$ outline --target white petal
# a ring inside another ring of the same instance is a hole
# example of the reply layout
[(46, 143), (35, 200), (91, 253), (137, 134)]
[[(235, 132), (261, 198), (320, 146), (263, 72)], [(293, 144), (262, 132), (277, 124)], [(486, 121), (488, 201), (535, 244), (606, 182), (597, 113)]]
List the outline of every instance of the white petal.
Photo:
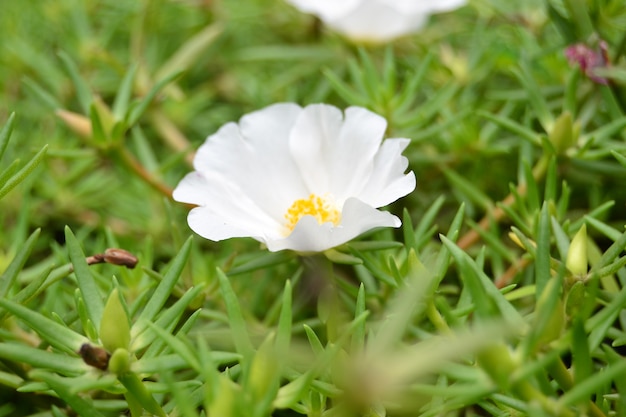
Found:
[(303, 112), (299, 106), (289, 103), (280, 103), (242, 117), (239, 124), (231, 123), (224, 126), (215, 134), (209, 137), (198, 151), (194, 163), (195, 170), (216, 177), (222, 177), (216, 181), (227, 181), (238, 185), (241, 191), (241, 198), (246, 197), (253, 201), (263, 202), (260, 206), (265, 213), (277, 221), (282, 221), (286, 209), (293, 203), (294, 199), (306, 196), (307, 191), (289, 151), (288, 137), (295, 120)]
[(386, 122), (384, 118), (363, 108), (351, 107), (346, 110), (344, 119), (339, 109), (326, 105), (310, 105), (305, 108), (296, 122), (290, 135), (290, 145), (291, 151), (310, 193), (322, 194), (331, 193), (338, 205), (342, 205), (346, 199), (362, 189), (371, 175), (375, 156), (378, 150), (386, 128)]
[(304, 12), (313, 13), (320, 17), (328, 26), (349, 37), (356, 40), (382, 42), (404, 35), (417, 30), (425, 24), (430, 14), (440, 12), (450, 11), (465, 4), (467, 0), (287, 0)]
[(340, 133), (343, 121), (341, 111), (333, 106), (322, 104), (318, 104), (305, 107), (295, 122), (289, 138), (289, 145), (291, 153), (297, 165), (301, 175), (308, 189), (308, 193), (323, 195), (330, 190), (332, 178), (330, 168), (332, 164), (333, 145)]
[(399, 227), (401, 223), (400, 219), (388, 212), (379, 211), (355, 198), (351, 198), (346, 201), (342, 211), (342, 220), (340, 226), (333, 226), (331, 222), (320, 225), (313, 216), (304, 216), (298, 223), (291, 234), (286, 238), (275, 240), (267, 240), (267, 244), (269, 251), (277, 251), (288, 249), (300, 252), (320, 252), (335, 247), (348, 241), (369, 230), (379, 227)]
[(193, 209), (188, 216), (188, 223), (195, 232), (208, 239), (216, 241), (232, 237), (249, 236), (262, 240), (267, 235), (275, 234), (274, 238), (280, 236), (280, 224), (274, 219), (268, 216), (257, 203), (241, 192), (238, 186), (219, 176), (207, 176), (198, 172), (194, 172), (187, 175), (178, 185), (174, 191), (173, 196), (176, 201), (184, 202), (202, 206)]
[(397, 9), (407, 13), (431, 14), (453, 10), (466, 4), (468, 0), (383, 0), (393, 3)]
[(325, 19), (325, 23), (332, 28), (342, 33), (355, 40), (380, 42), (384, 42), (417, 30), (423, 26), (427, 21), (428, 15), (420, 13), (406, 13), (386, 3), (374, 0), (363, 1), (360, 7), (356, 8), (349, 13), (334, 19)]
[(386, 119), (364, 108), (358, 107), (351, 107), (345, 110), (345, 118), (338, 136), (333, 144), (332, 160), (330, 162), (329, 170), (332, 180), (330, 191), (340, 206), (349, 197), (358, 195), (358, 191), (362, 189), (372, 174), (374, 159), (380, 147), (387, 126)]
[(402, 151), (407, 147), (410, 142), (408, 139), (386, 139), (383, 143), (375, 158), (373, 171), (366, 186), (358, 193), (359, 198), (368, 204), (374, 207), (383, 207), (408, 194), (414, 190), (416, 185), (416, 181), (414, 172), (404, 173), (408, 166), (408, 159), (402, 155)]
[(286, 1), (301, 10), (302, 12), (315, 14), (324, 20), (336, 18), (346, 14), (351, 10), (358, 6), (361, 0), (288, 0)]

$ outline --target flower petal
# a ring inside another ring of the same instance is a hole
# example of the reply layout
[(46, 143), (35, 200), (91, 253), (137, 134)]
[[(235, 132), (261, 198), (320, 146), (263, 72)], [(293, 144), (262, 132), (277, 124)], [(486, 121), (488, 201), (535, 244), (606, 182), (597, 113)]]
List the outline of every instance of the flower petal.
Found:
[(291, 4), (301, 10), (302, 12), (315, 14), (324, 20), (337, 18), (344, 15), (356, 7), (357, 7), (361, 0), (286, 0)]
[(467, 0), (442, 0), (432, 1), (424, 0), (420, 1), (414, 0), (383, 0), (395, 4), (393, 5), (399, 10), (406, 13), (430, 14), (449, 11), (460, 7), (467, 3)]
[(320, 225), (313, 216), (304, 216), (298, 223), (291, 234), (286, 238), (275, 240), (267, 240), (267, 244), (269, 251), (277, 251), (288, 249), (300, 252), (320, 252), (334, 247), (344, 243), (371, 229), (378, 227), (399, 227), (401, 223), (400, 219), (388, 212), (379, 211), (356, 198), (348, 198), (342, 210), (342, 223), (338, 226), (333, 226), (331, 222)]
[[(216, 176), (210, 177), (198, 172), (193, 172), (186, 175), (174, 190), (173, 197), (176, 201), (200, 205), (191, 211), (188, 217), (188, 221), (190, 228), (200, 235), (210, 240), (217, 241), (233, 237), (250, 236), (258, 240), (264, 241), (267, 234), (274, 238), (279, 237), (280, 224), (266, 214), (257, 203), (241, 192), (237, 185)], [(276, 231), (276, 235), (272, 236), (271, 231)]]
[(307, 191), (289, 151), (288, 137), (294, 122), (303, 109), (293, 103), (280, 103), (249, 114), (241, 118), (239, 124), (231, 123), (224, 126), (215, 134), (209, 137), (199, 150), (193, 163), (197, 171), (207, 174), (207, 178), (216, 178), (216, 181), (233, 183), (239, 186), (242, 198), (246, 197), (253, 201), (262, 201), (262, 210), (276, 221), (283, 221), (284, 212), (293, 203), (294, 195), (306, 195)]
[(301, 176), (306, 184), (308, 193), (322, 195), (331, 189), (330, 156), (334, 152), (333, 143), (340, 133), (343, 121), (342, 111), (333, 106), (322, 104), (308, 105), (298, 117), (292, 129), (289, 140), (290, 151), (298, 167)]
[(408, 166), (408, 159), (402, 155), (402, 151), (410, 144), (410, 139), (386, 139), (383, 143), (375, 158), (373, 170), (368, 182), (365, 186), (357, 195), (366, 203), (374, 207), (383, 207), (410, 193), (415, 189), (416, 183), (415, 175), (412, 171), (407, 174), (404, 173)]
[(325, 22), (331, 27), (355, 40), (380, 42), (384, 42), (417, 30), (423, 26), (427, 21), (428, 15), (420, 13), (406, 13), (384, 2), (373, 0), (363, 1), (361, 5), (350, 12), (350, 13), (335, 19), (325, 19)]
[(348, 197), (352, 196), (365, 185), (371, 175), (375, 156), (379, 148), (387, 125), (384, 118), (364, 108), (350, 107), (345, 112), (345, 119), (335, 107), (324, 105), (310, 105), (305, 108), (293, 127), (290, 137), (290, 149), (310, 193), (322, 194), (331, 192), (337, 204), (342, 205)]
[(313, 13), (320, 17), (328, 26), (355, 40), (381, 42), (387, 41), (417, 30), (425, 24), (430, 14), (440, 12), (450, 11), (465, 4), (467, 0), (323, 0), (287, 0), (304, 12)]

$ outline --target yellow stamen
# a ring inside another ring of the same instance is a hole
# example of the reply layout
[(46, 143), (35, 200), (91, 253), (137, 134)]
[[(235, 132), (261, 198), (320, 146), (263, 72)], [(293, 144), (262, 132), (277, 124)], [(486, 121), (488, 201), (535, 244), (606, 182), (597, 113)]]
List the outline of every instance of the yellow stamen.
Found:
[(340, 211), (333, 205), (331, 200), (312, 194), (311, 193), (307, 199), (298, 199), (290, 206), (285, 215), (287, 232), (287, 234), (292, 232), (298, 222), (303, 216), (308, 215), (315, 217), (319, 224), (330, 222), (335, 225), (339, 224), (341, 217)]

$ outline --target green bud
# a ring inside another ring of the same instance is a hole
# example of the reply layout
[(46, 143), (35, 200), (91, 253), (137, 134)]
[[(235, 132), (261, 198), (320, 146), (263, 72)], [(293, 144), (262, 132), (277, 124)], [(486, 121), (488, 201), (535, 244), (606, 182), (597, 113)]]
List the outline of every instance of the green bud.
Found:
[(208, 407), (208, 416), (232, 416), (236, 415), (236, 405), (242, 401), (241, 395), (241, 391), (235, 383), (223, 375), (219, 375), (219, 381), (218, 385), (215, 389), (215, 393)]
[(479, 352), (477, 356), (477, 360), (479, 365), (491, 378), (499, 387), (505, 390), (508, 389), (510, 382), (510, 378), (517, 366), (511, 355), (509, 348), (503, 343), (498, 343), (487, 348)]
[(130, 354), (126, 349), (120, 348), (114, 351), (109, 360), (108, 367), (109, 371), (118, 375), (122, 375), (126, 373), (130, 370)]
[(100, 326), (100, 331), (99, 335), (103, 345), (110, 353), (119, 348), (127, 349), (130, 341), (130, 330), (129, 321), (125, 310), (121, 302), (117, 287), (111, 293), (104, 308), (103, 315)]
[(578, 135), (577, 132), (577, 128), (573, 122), (571, 113), (569, 111), (565, 111), (557, 118), (549, 134), (549, 139), (558, 154), (562, 154), (575, 144)]
[(572, 240), (569, 247), (566, 262), (566, 267), (573, 275), (581, 277), (586, 275), (588, 271), (587, 246), (587, 237), (586, 226), (584, 223)]

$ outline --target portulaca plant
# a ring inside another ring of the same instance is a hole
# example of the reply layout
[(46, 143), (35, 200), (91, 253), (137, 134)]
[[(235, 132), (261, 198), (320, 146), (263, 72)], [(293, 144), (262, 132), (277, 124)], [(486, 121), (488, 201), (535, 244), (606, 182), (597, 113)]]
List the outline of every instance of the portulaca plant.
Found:
[(382, 227), (400, 227), (401, 221), (389, 212), (378, 210), (413, 191), (417, 183), (413, 172), (405, 173), (409, 162), (402, 154), (410, 139), (383, 139), (387, 124), (384, 118), (361, 107), (349, 107), (344, 114), (338, 108), (323, 104), (310, 105), (304, 108), (292, 103), (279, 103), (246, 115), (237, 123), (232, 122), (223, 126), (200, 147), (194, 159), (194, 171), (185, 176), (173, 192), (176, 201), (198, 205), (188, 214), (188, 222), (192, 230), (205, 238), (215, 241), (236, 237), (251, 237), (265, 244), (270, 251), (289, 249), (300, 252), (320, 252), (342, 244), (373, 228)]
[(371, 42), (385, 42), (418, 30), (424, 25), (431, 14), (449, 11), (465, 5), (466, 0), (437, 0), (433, 1), (421, 0), (286, 0), (291, 4), (304, 12), (313, 14), (319, 17), (326, 25), (353, 40)]

